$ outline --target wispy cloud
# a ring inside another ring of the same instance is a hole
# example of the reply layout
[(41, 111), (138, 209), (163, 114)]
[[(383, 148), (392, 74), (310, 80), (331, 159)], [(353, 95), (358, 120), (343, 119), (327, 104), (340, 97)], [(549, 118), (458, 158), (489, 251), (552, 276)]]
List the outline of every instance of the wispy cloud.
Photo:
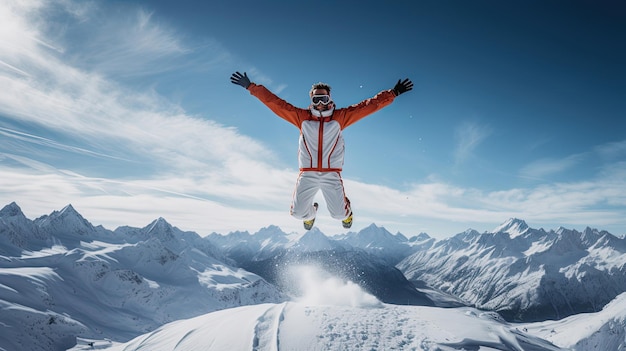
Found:
[(94, 157), (110, 158), (124, 160), (123, 158), (109, 155), (94, 151), (93, 151), (78, 147), (64, 144), (50, 139), (35, 135), (6, 128), (0, 127), (0, 134), (6, 138), (37, 145), (46, 148), (51, 148)]
[(545, 181), (547, 177), (572, 170), (579, 166), (583, 165), (587, 161), (591, 159), (597, 160), (600, 165), (596, 167), (601, 169), (608, 168), (613, 168), (614, 162), (618, 162), (626, 158), (626, 140), (610, 142), (596, 146), (589, 151), (565, 156), (561, 158), (542, 158), (531, 162), (520, 169), (519, 173), (520, 177)]
[(536, 160), (520, 169), (520, 177), (541, 180), (549, 176), (563, 172), (576, 166), (582, 162), (589, 155), (585, 154), (575, 154), (560, 159), (544, 158)]
[[(29, 123), (62, 135), (67, 135), (67, 139), (99, 149), (111, 149), (111, 154), (142, 154), (149, 153), (154, 160), (169, 167), (184, 167), (196, 160), (203, 163), (224, 162), (254, 156), (253, 162), (271, 160), (272, 154), (260, 143), (240, 134), (236, 130), (211, 121), (187, 115), (181, 107), (171, 103), (152, 91), (134, 91), (96, 72), (68, 65), (64, 56), (34, 44), (29, 50), (15, 52), (9, 47), (0, 50), (1, 58), (15, 56), (13, 66), (22, 71), (27, 72), (29, 76), (4, 74), (0, 76), (4, 89), (0, 99), (0, 112), (7, 118), (23, 124)], [(125, 27), (116, 28), (121, 37), (127, 27), (136, 28), (126, 43), (114, 40), (99, 45), (102, 52), (117, 52), (110, 57), (128, 64), (132, 61), (146, 62), (137, 58), (160, 52), (168, 53), (181, 51), (172, 36), (160, 28), (151, 27), (148, 14), (139, 15)], [(32, 142), (44, 143), (58, 148), (60, 144), (31, 134), (27, 138)], [(17, 37), (33, 26), (24, 20), (21, 26), (13, 26), (12, 30)], [(10, 137), (26, 138), (28, 134), (12, 130)], [(164, 38), (167, 43), (165, 50), (156, 38)], [(32, 36), (44, 37), (42, 41), (49, 41), (42, 33), (31, 33)], [(123, 51), (129, 54), (119, 54), (120, 44)]]
[[(84, 69), (115, 77), (146, 76), (173, 70), (184, 65), (184, 61), (177, 60), (193, 52), (193, 48), (186, 45), (182, 36), (172, 28), (155, 20), (152, 13), (141, 9), (109, 15), (100, 13), (107, 10), (103, 9), (98, 12), (91, 12), (93, 18), (75, 23), (75, 30), (81, 29), (89, 33), (85, 37), (66, 44), (68, 48), (68, 56), (74, 64)], [(92, 25), (94, 21), (99, 22), (97, 26)]]
[(622, 140), (615, 142), (610, 142), (596, 147), (594, 151), (601, 157), (604, 159), (612, 160), (617, 159), (622, 159), (626, 158), (626, 140)]
[(473, 155), (474, 151), (492, 132), (492, 128), (487, 125), (483, 125), (473, 122), (465, 122), (458, 126), (455, 133), (457, 145), (454, 156), (457, 165), (465, 162)]

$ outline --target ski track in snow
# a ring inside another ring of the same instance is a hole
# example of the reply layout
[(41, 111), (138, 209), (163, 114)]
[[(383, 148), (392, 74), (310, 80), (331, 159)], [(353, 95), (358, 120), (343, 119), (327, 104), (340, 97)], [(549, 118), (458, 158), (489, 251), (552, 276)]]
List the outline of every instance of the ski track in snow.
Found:
[(271, 307), (259, 318), (254, 330), (253, 347), (253, 351), (279, 351), (279, 337), (278, 333), (280, 329), (279, 325), (284, 318), (283, 311), (285, 307), (285, 304), (280, 304)]

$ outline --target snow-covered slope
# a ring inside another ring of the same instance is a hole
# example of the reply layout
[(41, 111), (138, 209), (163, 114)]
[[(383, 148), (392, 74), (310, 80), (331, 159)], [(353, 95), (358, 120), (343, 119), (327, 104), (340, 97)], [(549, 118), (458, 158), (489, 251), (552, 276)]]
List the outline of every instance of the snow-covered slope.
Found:
[(523, 350), (550, 351), (563, 350), (546, 341), (522, 332), (488, 314), (470, 308), (454, 309), (444, 309), (429, 307), (386, 305), (374, 308), (363, 308), (347, 306), (313, 305), (289, 302), (281, 304), (267, 304), (234, 308), (168, 324), (150, 333), (140, 336), (125, 344), (115, 344), (104, 341), (83, 340), (72, 351), (99, 349), (114, 351), (159, 351), (184, 350), (188, 351), (223, 350), (291, 351), (364, 350), (421, 350), (428, 351), (461, 350), (491, 350), (518, 351)]
[(438, 242), (430, 248), (416, 253), (399, 263), (398, 267), (409, 280), (421, 280), (433, 287), (444, 291), (480, 308), (498, 311), (510, 320), (531, 321), (561, 318), (577, 313), (597, 311), (626, 289), (626, 241), (609, 233), (588, 228), (582, 232), (562, 228), (548, 232), (529, 228), (523, 220), (511, 219), (492, 232), (481, 233), (471, 230)]
[[(184, 233), (160, 218), (144, 228), (125, 228), (112, 232), (100, 227), (94, 227), (70, 206), (34, 221), (26, 219), (15, 203), (0, 210), (0, 235), (4, 249), (0, 255), (0, 350), (63, 350), (74, 345), (76, 336), (106, 338), (126, 340), (175, 320), (186, 318), (221, 309), (244, 305), (284, 301), (284, 296), (273, 286), (257, 275), (232, 266), (220, 258), (219, 250), (194, 233)], [(35, 244), (19, 238), (35, 238)]]
[(540, 322), (520, 325), (522, 330), (550, 341), (555, 344), (568, 349), (580, 351), (626, 351), (626, 292), (608, 304), (599, 312), (580, 314), (557, 321)]
[(156, 351), (180, 349), (189, 351), (198, 350), (399, 350), (441, 351), (466, 350), (538, 351), (545, 350), (595, 351), (626, 351), (626, 294), (622, 294), (598, 312), (572, 316), (561, 320), (522, 324), (511, 324), (504, 321), (496, 314), (465, 307), (452, 309), (417, 306), (404, 306), (381, 304), (355, 286), (319, 281), (309, 283), (311, 287), (318, 286), (317, 290), (299, 300), (280, 304), (266, 304), (228, 309), (185, 320), (174, 322), (122, 344), (107, 341), (82, 339), (72, 351), (100, 349), (109, 351), (146, 350)]
[(282, 350), (414, 350), (431, 351), (464, 350), (502, 350), (510, 351), (533, 350), (562, 350), (544, 340), (523, 332), (517, 327), (505, 322), (495, 314), (482, 312), (472, 308), (443, 309), (434, 307), (389, 305), (381, 303), (354, 284), (321, 274), (313, 267), (303, 267), (296, 282), (306, 288), (306, 293), (294, 301), (277, 304), (265, 304), (227, 309), (197, 317), (171, 323), (123, 344), (100, 340), (82, 340), (71, 351), (99, 349), (114, 351), (227, 350), (275, 351)]

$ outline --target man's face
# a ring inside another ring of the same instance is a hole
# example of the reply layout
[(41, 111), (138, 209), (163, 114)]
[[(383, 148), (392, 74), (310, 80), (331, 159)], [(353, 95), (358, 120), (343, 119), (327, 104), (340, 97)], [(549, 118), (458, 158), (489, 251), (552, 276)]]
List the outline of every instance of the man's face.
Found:
[[(313, 108), (319, 111), (323, 111), (330, 110), (333, 106), (334, 108), (334, 102), (331, 101), (331, 102), (325, 105), (321, 103), (316, 105), (314, 103)], [(330, 95), (328, 91), (325, 89), (316, 89), (312, 91), (312, 96), (315, 95)]]

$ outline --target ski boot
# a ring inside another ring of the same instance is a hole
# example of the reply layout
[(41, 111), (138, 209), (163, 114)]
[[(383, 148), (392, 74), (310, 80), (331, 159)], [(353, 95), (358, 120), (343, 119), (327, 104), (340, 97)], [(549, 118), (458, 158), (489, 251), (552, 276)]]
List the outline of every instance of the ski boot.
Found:
[(348, 211), (349, 209), (349, 214), (346, 218), (342, 220), (342, 224), (343, 228), (347, 229), (351, 228), (353, 220), (353, 212), (351, 211), (350, 200), (346, 197), (345, 196), (346, 208)]
[(347, 229), (351, 228), (353, 220), (353, 215), (351, 211), (350, 214), (350, 215), (342, 221), (343, 228)]
[[(303, 223), (305, 229), (308, 230), (312, 229), (313, 226), (315, 221), (315, 216), (313, 219), (309, 220), (304, 220)], [(315, 209), (316, 212), (318, 208), (318, 203), (314, 203), (313, 206)]]

